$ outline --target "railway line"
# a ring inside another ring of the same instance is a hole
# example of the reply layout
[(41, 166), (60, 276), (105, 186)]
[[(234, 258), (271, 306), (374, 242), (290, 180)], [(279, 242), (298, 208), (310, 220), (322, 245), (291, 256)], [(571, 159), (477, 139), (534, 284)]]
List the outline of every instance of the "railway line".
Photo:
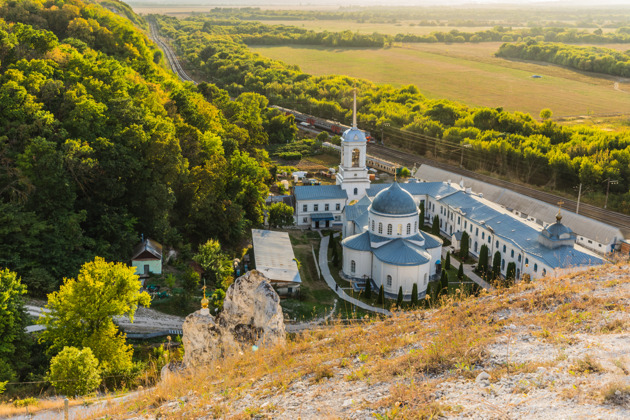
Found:
[[(576, 212), (577, 206), (577, 201), (545, 192), (464, 169), (457, 166), (436, 161), (415, 155), (409, 152), (399, 150), (376, 144), (369, 144), (368, 151), (372, 156), (410, 167), (426, 164), (487, 183), (508, 189), (555, 206), (560, 201), (564, 201), (564, 208), (569, 211)], [(580, 214), (611, 225), (620, 228), (626, 237), (630, 237), (630, 216), (580, 202)], [(179, 76), (182, 81), (187, 81), (197, 84), (185, 71), (171, 48), (159, 37), (157, 25), (154, 20), (149, 20), (150, 37), (163, 51), (173, 71)]]
[[(505, 188), (530, 197), (556, 206), (559, 200), (564, 202), (563, 207), (569, 211), (575, 212), (577, 207), (577, 201), (517, 184), (467, 170), (454, 165), (451, 165), (414, 155), (409, 152), (394, 149), (381, 145), (368, 145), (368, 153), (375, 156), (394, 161), (409, 167), (416, 165), (425, 164), (494, 185)], [(616, 227), (620, 228), (626, 237), (630, 237), (630, 216), (580, 202), (580, 214)]]
[(172, 50), (160, 37), (156, 22), (152, 19), (149, 20), (150, 33), (150, 37), (160, 48), (164, 53), (167, 60), (171, 68), (179, 77), (183, 81), (187, 82), (191, 82), (197, 85), (197, 82), (190, 77), (185, 71), (182, 66), (180, 62)]

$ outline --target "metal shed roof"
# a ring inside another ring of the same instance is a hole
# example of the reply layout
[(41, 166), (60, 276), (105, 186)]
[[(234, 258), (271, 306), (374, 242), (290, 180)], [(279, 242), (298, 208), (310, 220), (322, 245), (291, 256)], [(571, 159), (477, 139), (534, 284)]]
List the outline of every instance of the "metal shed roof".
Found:
[(301, 279), (288, 233), (256, 229), (252, 229), (252, 234), (256, 267), (256, 269), (262, 273), (272, 281), (277, 281), (297, 283), (301, 283)]

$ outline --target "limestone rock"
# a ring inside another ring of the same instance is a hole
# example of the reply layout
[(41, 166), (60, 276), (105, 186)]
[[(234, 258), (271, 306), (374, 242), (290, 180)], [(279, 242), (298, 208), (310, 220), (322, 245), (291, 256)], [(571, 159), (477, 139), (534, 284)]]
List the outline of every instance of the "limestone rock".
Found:
[(271, 346), (280, 343), (285, 343), (286, 335), (282, 310), (279, 297), (264, 275), (253, 269), (235, 280), (233, 284), (228, 288), (224, 302), (223, 310), (218, 317), (218, 323), (229, 330), (237, 341), (244, 345)]
[(254, 270), (236, 279), (226, 292), (223, 310), (216, 318), (202, 310), (190, 314), (186, 319), (183, 325), (183, 335), (182, 339), (185, 350), (183, 363), (187, 367), (210, 364), (213, 360), (241, 351), (251, 351), (252, 346), (271, 346), (285, 343), (286, 337), (282, 310), (279, 303), (279, 297), (264, 275)]

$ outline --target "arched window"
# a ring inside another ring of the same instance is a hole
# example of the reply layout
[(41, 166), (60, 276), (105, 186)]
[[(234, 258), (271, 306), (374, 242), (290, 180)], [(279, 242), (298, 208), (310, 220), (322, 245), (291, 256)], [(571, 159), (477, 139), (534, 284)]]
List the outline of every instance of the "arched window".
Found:
[(351, 260), (351, 264), (349, 265), (351, 265), (350, 269), (351, 267), (351, 272), (354, 273), (355, 273), (356, 269), (356, 262), (353, 260)]
[(392, 286), (392, 279), (391, 275), (387, 275), (387, 286), (390, 287)]
[(375, 229), (375, 222), (376, 221), (372, 220), (372, 229), (371, 229), (374, 233)]
[(359, 167), (360, 165), (360, 153), (359, 149), (353, 149), (352, 154), (352, 167)]
[(383, 226), (381, 222), (379, 222), (378, 229), (378, 233), (381, 234), (383, 233)]
[(529, 263), (529, 262), (528, 258), (525, 258), (525, 264), (528, 265)]
[(402, 235), (402, 224), (398, 224), (397, 229), (397, 235), (400, 236)]
[(543, 269), (542, 272), (542, 276), (546, 276), (546, 269)]
[(506, 245), (503, 245), (503, 253), (507, 252), (506, 251)]
[(495, 244), (495, 248), (499, 248), (499, 241), (497, 240)]
[(534, 272), (537, 272), (537, 264), (534, 264)]
[(388, 224), (387, 231), (387, 235), (392, 235), (392, 224)]
[(411, 223), (408, 223), (407, 226), (406, 234), (409, 235), (411, 234)]
[(354, 188), (354, 194), (355, 196), (358, 195), (358, 188)]
[(511, 256), (513, 259), (514, 255), (514, 250), (511, 250)]
[(518, 262), (521, 262), (522, 257), (520, 253), (518, 256)]

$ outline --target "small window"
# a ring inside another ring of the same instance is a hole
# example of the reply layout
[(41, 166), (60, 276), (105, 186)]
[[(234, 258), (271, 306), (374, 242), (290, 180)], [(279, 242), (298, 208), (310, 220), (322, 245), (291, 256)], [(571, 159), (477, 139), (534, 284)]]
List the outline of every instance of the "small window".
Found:
[(588, 243), (591, 244), (592, 244), (592, 240), (588, 240)]
[(308, 211), (308, 205), (304, 204), (303, 206), (303, 210), (304, 212)]
[(489, 234), (488, 239), (488, 244), (491, 244), (491, 238)]
[(341, 216), (338, 215), (334, 216), (334, 220), (337, 221), (341, 220), (340, 219), (340, 217)]
[(325, 204), (324, 209), (325, 211), (329, 211), (329, 204)]
[(482, 240), (486, 239), (485, 238), (485, 232), (482, 232)]
[(378, 229), (378, 233), (381, 234), (383, 233), (383, 227), (381, 222), (379, 222)]
[(303, 222), (308, 222), (308, 217), (304, 217), (303, 220)]
[(402, 224), (398, 224), (397, 229), (397, 235), (400, 236), (402, 235)]
[(525, 258), (525, 263), (526, 265), (529, 264), (528, 258)]
[(458, 218), (457, 223), (460, 224), (461, 222), (461, 218), (459, 215)]
[(411, 223), (408, 223), (407, 225), (407, 229), (406, 234), (409, 235), (411, 234)]
[(355, 273), (356, 269), (356, 262), (353, 260), (351, 260), (351, 265), (350, 270), (351, 268), (351, 273)]
[(315, 212), (318, 211), (318, 204), (314, 204), (313, 209)]
[(514, 255), (514, 250), (511, 250), (511, 256), (513, 259)]
[(478, 236), (479, 232), (478, 226), (475, 230), (475, 235)]
[(546, 269), (543, 269), (542, 272), (542, 276), (546, 276)]
[(392, 279), (391, 275), (387, 275), (387, 286), (390, 287), (392, 286)]
[(536, 263), (535, 265), (534, 263), (534, 272), (537, 272), (537, 268), (538, 268)]
[(520, 253), (518, 256), (518, 262), (521, 262), (522, 257)]
[(340, 209), (340, 203), (336, 203), (335, 207), (336, 211), (339, 211)]
[(499, 248), (499, 241), (497, 240), (495, 244), (495, 248)]
[(506, 245), (503, 245), (503, 253), (507, 252), (506, 251)]
[(354, 194), (355, 196), (358, 195), (358, 188), (354, 188)]
[(392, 235), (392, 224), (388, 224), (387, 231), (387, 235)]
[(374, 232), (375, 230), (375, 222), (373, 219), (371, 224), (372, 226), (371, 230)]
[(467, 222), (465, 219), (464, 224), (464, 230), (467, 229)]
[(501, 263), (501, 269), (503, 270), (505, 267), (505, 260), (503, 259)]

